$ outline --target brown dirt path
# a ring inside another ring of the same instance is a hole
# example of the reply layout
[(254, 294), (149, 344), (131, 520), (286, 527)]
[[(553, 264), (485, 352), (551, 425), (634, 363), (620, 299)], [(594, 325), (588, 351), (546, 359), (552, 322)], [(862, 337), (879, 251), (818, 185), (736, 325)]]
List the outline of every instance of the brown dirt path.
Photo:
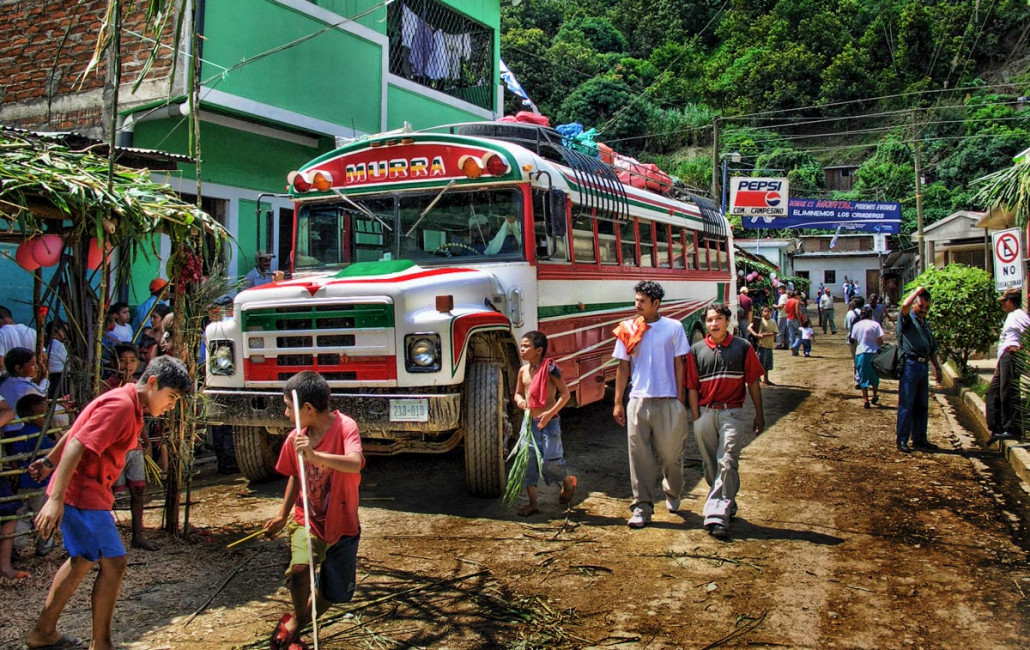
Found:
[[(740, 512), (728, 544), (711, 539), (700, 527), (705, 488), (693, 444), (686, 450), (687, 488), (681, 513), (669, 514), (659, 504), (653, 525), (636, 532), (624, 527), (630, 497), (625, 436), (610, 420), (610, 402), (567, 413), (563, 423), (570, 467), (581, 478), (576, 501), (567, 513), (557, 506), (557, 488), (541, 489), (543, 513), (524, 520), (504, 510), (497, 501), (467, 499), (461, 481), (461, 456), (370, 459), (364, 475), (358, 593), (350, 616), (337, 609), (323, 629), (323, 647), (598, 647), (705, 648), (713, 644), (817, 648), (981, 648), (1025, 647), (1030, 625), (1025, 592), (1030, 591), (1030, 566), (1009, 529), (1026, 515), (1015, 489), (994, 490), (990, 471), (958, 427), (946, 399), (931, 400), (931, 438), (942, 450), (904, 457), (892, 447), (897, 384), (886, 381), (882, 408), (866, 411), (851, 385), (849, 353), (840, 336), (817, 338), (812, 359), (776, 352), (775, 388), (765, 391), (767, 432), (746, 446), (741, 461)], [(182, 542), (156, 536), (164, 549), (154, 554), (134, 550), (116, 618), (119, 639), (129, 648), (260, 647), (289, 600), (281, 578), (288, 556), (280, 539), (225, 551), (225, 545), (276, 510), (283, 483), (247, 488), (244, 482), (204, 476), (192, 517), (203, 533)], [(23, 560), (35, 577), (0, 590), (0, 644), (14, 648), (41, 604), (59, 558)], [(68, 608), (65, 629), (88, 637), (88, 596), (83, 589)], [(182, 623), (232, 575), (227, 585), (189, 626)]]

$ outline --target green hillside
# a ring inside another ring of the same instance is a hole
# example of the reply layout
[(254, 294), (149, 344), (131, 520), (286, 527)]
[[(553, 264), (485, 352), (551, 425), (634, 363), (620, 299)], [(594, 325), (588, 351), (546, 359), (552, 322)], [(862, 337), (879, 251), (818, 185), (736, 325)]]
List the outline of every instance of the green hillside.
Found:
[[(971, 186), (978, 177), (1010, 165), (1012, 156), (1030, 146), (1030, 54), (1030, 7), (1026, 0), (518, 0), (504, 3), (500, 54), (532, 99), (554, 124), (576, 121), (601, 132), (598, 139), (623, 152), (653, 161), (694, 187), (710, 187), (713, 165), (713, 134), (718, 120), (719, 153), (741, 152), (743, 168), (778, 170), (790, 176), (792, 196), (828, 196), (821, 166), (836, 164), (859, 164), (854, 191), (841, 197), (902, 201), (907, 233), (915, 226), (913, 145), (920, 146), (927, 225), (957, 209), (983, 209), (973, 203)], [(518, 97), (506, 96), (508, 113), (522, 109)]]

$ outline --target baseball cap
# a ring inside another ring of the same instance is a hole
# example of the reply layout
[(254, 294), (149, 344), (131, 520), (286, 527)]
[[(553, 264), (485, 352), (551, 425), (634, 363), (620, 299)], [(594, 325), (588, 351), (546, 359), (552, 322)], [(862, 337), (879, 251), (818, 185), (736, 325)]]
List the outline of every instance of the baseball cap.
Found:
[(275, 255), (269, 252), (265, 251), (258, 251), (255, 255), (255, 260), (266, 259), (270, 259), (275, 257)]
[(1016, 288), (1009, 288), (1004, 291), (1000, 297), (999, 295), (999, 301), (1003, 301), (1010, 300), (1018, 303), (1022, 303), (1022, 293), (1020, 289)]
[(150, 292), (153, 293), (161, 290), (168, 286), (168, 281), (162, 278), (156, 278), (150, 282), (149, 287)]
[(747, 287), (743, 287), (740, 289), (740, 293), (746, 294), (749, 293), (749, 288)]

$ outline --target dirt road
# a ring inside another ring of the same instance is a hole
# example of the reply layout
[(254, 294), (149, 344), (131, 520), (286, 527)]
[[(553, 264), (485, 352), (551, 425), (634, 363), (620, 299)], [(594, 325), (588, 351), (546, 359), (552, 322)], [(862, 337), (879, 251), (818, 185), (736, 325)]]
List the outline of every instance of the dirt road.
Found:
[[(581, 478), (576, 501), (567, 513), (558, 507), (556, 490), (542, 489), (543, 513), (524, 520), (504, 510), (497, 501), (468, 499), (463, 492), (461, 456), (370, 459), (362, 488), (359, 582), (355, 603), (332, 612), (322, 631), (323, 647), (596, 647), (705, 648), (713, 644), (821, 648), (979, 648), (1024, 647), (1030, 637), (1030, 575), (1021, 525), (1027, 513), (1026, 494), (997, 471), (990, 455), (973, 449), (947, 399), (931, 398), (930, 439), (943, 448), (938, 452), (900, 455), (892, 445), (897, 384), (886, 382), (882, 408), (866, 411), (851, 384), (850, 357), (841, 337), (820, 337), (811, 359), (776, 352), (775, 387), (765, 391), (767, 432), (747, 445), (741, 460), (742, 488), (730, 543), (713, 540), (700, 527), (705, 488), (693, 444), (687, 452), (687, 489), (680, 514), (668, 514), (659, 504), (653, 525), (635, 532), (625, 526), (630, 496), (625, 436), (612, 422), (609, 402), (569, 413), (562, 419), (570, 467)], [(289, 600), (281, 579), (288, 555), (281, 540), (224, 548), (276, 510), (283, 483), (248, 488), (244, 482), (201, 477), (191, 520), (201, 531), (184, 542), (156, 536), (161, 552), (133, 551), (116, 619), (117, 636), (128, 648), (261, 647)], [(14, 646), (38, 610), (59, 558), (22, 561), (35, 575), (23, 584), (2, 586), (0, 643)], [(88, 596), (83, 590), (71, 604), (65, 622), (66, 631), (88, 637)]]

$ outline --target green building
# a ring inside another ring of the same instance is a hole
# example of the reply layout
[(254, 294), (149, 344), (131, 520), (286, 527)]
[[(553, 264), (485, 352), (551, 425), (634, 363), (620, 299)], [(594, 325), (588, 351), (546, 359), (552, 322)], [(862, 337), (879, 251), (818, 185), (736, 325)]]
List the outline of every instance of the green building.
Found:
[[(200, 0), (198, 28), (203, 36), (200, 107), (191, 106), (186, 97), (189, 61), (181, 52), (171, 99), (163, 98), (133, 105), (122, 101), (119, 145), (178, 153), (189, 153), (189, 112), (199, 110), (203, 207), (225, 224), (238, 243), (225, 253), (229, 277), (243, 277), (252, 267), (256, 250), (274, 252), (273, 269), (287, 266), (292, 243), (292, 206), (287, 198), (265, 195), (285, 192), (287, 173), (351, 138), (410, 126), (416, 129), (457, 122), (493, 119), (500, 115), (501, 91), (498, 80), (500, 0), (397, 0), (388, 4), (374, 0)], [(169, 243), (158, 240), (140, 246), (149, 253), (137, 256), (127, 298), (131, 305), (145, 300), (150, 279), (163, 274)], [(181, 163), (177, 174), (159, 175), (187, 196), (195, 194), (195, 166)]]

